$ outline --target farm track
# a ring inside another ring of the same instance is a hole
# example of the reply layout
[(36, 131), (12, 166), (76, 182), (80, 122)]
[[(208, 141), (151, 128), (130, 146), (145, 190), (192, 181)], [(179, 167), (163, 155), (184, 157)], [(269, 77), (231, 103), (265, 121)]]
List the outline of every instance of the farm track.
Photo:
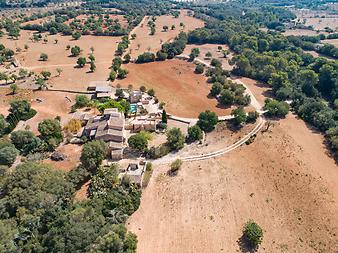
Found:
[(265, 124), (266, 120), (261, 116), (257, 125), (246, 135), (238, 141), (235, 143), (222, 149), (205, 154), (188, 156), (183, 157), (177, 156), (169, 156), (153, 161), (154, 164), (158, 165), (162, 165), (169, 164), (174, 161), (174, 160), (179, 159), (185, 162), (199, 161), (214, 158), (223, 155), (232, 151), (240, 147), (248, 141), (248, 140), (259, 132)]

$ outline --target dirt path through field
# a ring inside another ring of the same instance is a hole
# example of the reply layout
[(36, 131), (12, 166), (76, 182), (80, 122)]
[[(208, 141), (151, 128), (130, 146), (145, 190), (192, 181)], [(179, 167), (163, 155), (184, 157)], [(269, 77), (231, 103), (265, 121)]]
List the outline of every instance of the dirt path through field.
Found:
[(238, 243), (243, 224), (250, 219), (254, 219), (264, 230), (264, 240), (258, 252), (335, 252), (338, 248), (338, 217), (336, 213), (338, 206), (338, 191), (336, 181), (338, 177), (337, 167), (333, 159), (327, 156), (322, 135), (311, 132), (304, 123), (293, 115), (289, 115), (286, 119), (275, 123), (269, 132), (259, 134), (254, 143), (249, 146), (244, 146), (235, 151), (218, 158), (195, 162), (186, 162), (176, 177), (167, 177), (168, 166), (156, 166), (150, 183), (143, 193), (140, 207), (127, 222), (128, 228), (138, 236), (138, 253), (149, 252), (173, 253), (208, 252), (242, 252)]

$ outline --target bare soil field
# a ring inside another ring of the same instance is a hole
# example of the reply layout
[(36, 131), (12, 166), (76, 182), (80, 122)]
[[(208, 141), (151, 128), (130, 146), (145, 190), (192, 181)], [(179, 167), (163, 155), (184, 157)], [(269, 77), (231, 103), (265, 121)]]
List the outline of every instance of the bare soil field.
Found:
[(231, 78), (234, 80), (238, 80), (244, 83), (250, 90), (253, 94), (257, 100), (261, 105), (264, 105), (264, 100), (265, 102), (266, 97), (270, 97), (272, 96), (271, 89), (267, 84), (262, 83), (250, 78), (244, 77), (239, 77), (241, 78), (235, 77)]
[(154, 168), (154, 173), (147, 188), (143, 192), (140, 207), (127, 222), (128, 228), (138, 236), (138, 253), (149, 252), (246, 252), (240, 245), (243, 224), (252, 218), (264, 229), (264, 238), (258, 252), (335, 252), (338, 247), (338, 219), (336, 212), (338, 205), (338, 186), (336, 182), (338, 175), (337, 167), (333, 159), (327, 156), (322, 135), (311, 131), (303, 122), (291, 114), (285, 119), (274, 123), (268, 132), (260, 133), (252, 144), (218, 158), (199, 162), (184, 163), (176, 177), (169, 177), (166, 172), (169, 168), (165, 166)]
[[(120, 37), (83, 36), (78, 40), (74, 40), (69, 36), (53, 35), (47, 37), (49, 42), (31, 42), (29, 38), (32, 36), (33, 32), (27, 31), (22, 31), (19, 40), (13, 40), (5, 38), (0, 38), (0, 43), (11, 49), (21, 48), (22, 52), (16, 54), (16, 57), (24, 68), (39, 74), (43, 70), (47, 70), (52, 72), (52, 78), (48, 82), (53, 88), (60, 89), (64, 89), (80, 91), (85, 91), (90, 81), (97, 81), (106, 80), (110, 71), (111, 62), (114, 56), (117, 44), (121, 39)], [(94, 55), (96, 59), (95, 65), (98, 67), (94, 73), (88, 73), (89, 69), (89, 63), (83, 68), (75, 68), (78, 57), (70, 57), (70, 50), (66, 50), (67, 45), (73, 46), (78, 45), (82, 50), (81, 57), (88, 57), (91, 52), (89, 48), (94, 47)], [(48, 56), (48, 61), (39, 61), (40, 53), (46, 53)], [(56, 77), (56, 68), (61, 68), (63, 71), (60, 77)], [(25, 44), (29, 46), (28, 51), (23, 50)], [(55, 39), (57, 39), (59, 43), (55, 44)]]
[(67, 172), (76, 167), (80, 162), (80, 158), (82, 147), (81, 145), (71, 144), (68, 144), (60, 146), (60, 147), (56, 150), (66, 155), (67, 156), (66, 160), (62, 161), (54, 161), (49, 158), (44, 160), (43, 163), (51, 165), (54, 169), (66, 171)]
[(322, 43), (326, 43), (331, 44), (337, 47), (338, 47), (338, 39), (331, 39), (327, 40), (323, 40)]
[[(31, 105), (38, 113), (32, 118), (25, 122), (21, 121), (17, 126), (15, 130), (20, 130), (29, 129), (36, 134), (38, 134), (38, 123), (45, 119), (54, 118), (57, 116), (61, 116), (61, 124), (64, 125), (73, 117), (70, 113), (71, 107), (74, 103), (75, 95), (60, 92), (46, 91), (37, 91), (25, 90), (21, 89), (18, 94), (12, 95), (9, 88), (0, 88), (0, 113), (4, 115), (8, 115), (9, 104), (12, 100), (19, 99), (25, 99), (29, 101)], [(65, 97), (67, 96), (72, 102), (71, 102)], [(43, 102), (38, 102), (37, 99), (41, 100)]]
[(331, 18), (306, 18), (306, 20), (305, 25), (309, 26), (313, 26), (315, 30), (324, 30), (326, 26), (334, 30), (336, 30), (338, 27), (338, 17), (333, 17)]
[(159, 100), (166, 103), (166, 110), (170, 113), (182, 117), (197, 117), (201, 111), (210, 110), (216, 112), (219, 116), (230, 115), (232, 108), (220, 108), (215, 98), (208, 97), (211, 85), (207, 83), (205, 76), (196, 74), (194, 73), (195, 65), (189, 62), (174, 59), (161, 62), (156, 62), (144, 64), (132, 64), (124, 65), (129, 71), (127, 78), (122, 80), (116, 80), (114, 83), (115, 87), (118, 83), (123, 87), (128, 87), (131, 83), (135, 89), (142, 85), (146, 86), (148, 89), (153, 88)]
[[(150, 35), (150, 30), (146, 23), (152, 18), (147, 17), (138, 25), (134, 31), (137, 37), (133, 40), (131, 40), (130, 51), (132, 57), (135, 58), (139, 55), (147, 51), (155, 53), (160, 49), (162, 44), (166, 42), (170, 41), (176, 37), (181, 31), (187, 32), (195, 29), (204, 26), (204, 22), (188, 15), (186, 10), (182, 10), (178, 18), (173, 18), (175, 17), (169, 15), (159, 16), (155, 17), (157, 18), (155, 22), (156, 26), (156, 32), (154, 35)], [(166, 32), (163, 31), (163, 26), (167, 25), (170, 29)], [(171, 25), (175, 25), (175, 29), (171, 31)], [(180, 27), (181, 21), (184, 25), (184, 27)]]
[(316, 30), (324, 30), (325, 27), (329, 27), (334, 30), (338, 28), (338, 16), (330, 13), (331, 12), (326, 11), (322, 11), (305, 9), (300, 9), (302, 10), (294, 10), (294, 12), (297, 16), (297, 18), (300, 22), (304, 22), (306, 26), (312, 26)]
[(296, 36), (304, 36), (302, 35), (309, 36), (316, 36), (320, 34), (320, 33), (327, 34), (323, 32), (319, 32), (311, 30), (303, 29), (288, 29), (282, 34), (285, 36), (295, 35)]
[(227, 45), (215, 44), (204, 44), (202, 45), (190, 44), (188, 45), (187, 45), (183, 53), (183, 54), (188, 55), (190, 54), (192, 49), (195, 48), (199, 48), (201, 54), (197, 57), (201, 59), (202, 59), (208, 63), (210, 64), (211, 60), (211, 58), (206, 58), (205, 55), (209, 51), (212, 55), (212, 57), (221, 61), (223, 69), (231, 71), (234, 67), (230, 65), (228, 61), (233, 57), (233, 53), (229, 51), (231, 53), (226, 57), (228, 58), (224, 58), (222, 51), (218, 50), (218, 46), (221, 46), (223, 50), (229, 50), (229, 48)]

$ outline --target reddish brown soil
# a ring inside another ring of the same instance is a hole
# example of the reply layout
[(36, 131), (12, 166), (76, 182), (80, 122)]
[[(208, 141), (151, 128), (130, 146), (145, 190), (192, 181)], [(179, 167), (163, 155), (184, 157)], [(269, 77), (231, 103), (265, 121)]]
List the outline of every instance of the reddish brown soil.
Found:
[(66, 171), (67, 172), (76, 167), (80, 162), (80, 158), (82, 147), (83, 146), (72, 144), (69, 144), (61, 146), (56, 150), (66, 155), (67, 159), (63, 161), (52, 161), (51, 159), (47, 159), (43, 161), (44, 163), (49, 164), (55, 169), (60, 170)]
[(243, 82), (250, 90), (253, 94), (257, 100), (261, 105), (264, 105), (264, 100), (266, 99), (267, 95), (268, 97), (272, 95), (271, 90), (271, 88), (266, 84), (264, 84), (253, 79), (244, 77), (238, 78), (237, 77), (233, 79), (235, 80), (239, 80)]
[(87, 199), (89, 197), (88, 192), (89, 187), (91, 182), (91, 180), (90, 180), (83, 185), (82, 186), (75, 194), (74, 200), (77, 201), (81, 201)]
[(258, 252), (335, 252), (338, 247), (338, 217), (336, 213), (338, 206), (338, 187), (336, 183), (338, 175), (337, 167), (333, 159), (327, 156), (322, 136), (308, 129), (304, 122), (291, 115), (285, 119), (275, 123), (268, 132), (260, 133), (252, 144), (241, 148), (219, 158), (199, 162), (185, 163), (176, 177), (167, 177), (168, 166), (156, 167), (148, 187), (143, 193), (139, 210), (131, 216), (127, 223), (128, 228), (138, 236), (138, 252), (248, 252), (240, 248), (238, 241), (242, 234), (242, 226), (250, 219), (255, 220), (264, 229), (264, 238)]
[(162, 62), (156, 62), (145, 64), (129, 64), (124, 66), (130, 71), (127, 78), (123, 80), (118, 80), (114, 82), (114, 86), (119, 84), (123, 87), (127, 87), (131, 83), (135, 89), (142, 85), (146, 86), (148, 89), (153, 88), (160, 101), (164, 101), (168, 112), (181, 117), (197, 117), (201, 111), (209, 110), (214, 111), (219, 115), (227, 115), (231, 113), (231, 108), (222, 109), (218, 107), (216, 99), (208, 97), (211, 85), (206, 82), (206, 76), (194, 74), (195, 65), (186, 61), (178, 60), (169, 60)]

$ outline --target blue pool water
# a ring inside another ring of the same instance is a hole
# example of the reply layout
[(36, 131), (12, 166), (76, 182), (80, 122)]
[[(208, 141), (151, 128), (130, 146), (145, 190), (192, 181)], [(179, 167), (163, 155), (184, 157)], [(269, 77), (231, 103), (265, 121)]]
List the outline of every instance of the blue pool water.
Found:
[(136, 113), (137, 111), (137, 105), (136, 104), (132, 104), (131, 103), (130, 108), (131, 113)]

